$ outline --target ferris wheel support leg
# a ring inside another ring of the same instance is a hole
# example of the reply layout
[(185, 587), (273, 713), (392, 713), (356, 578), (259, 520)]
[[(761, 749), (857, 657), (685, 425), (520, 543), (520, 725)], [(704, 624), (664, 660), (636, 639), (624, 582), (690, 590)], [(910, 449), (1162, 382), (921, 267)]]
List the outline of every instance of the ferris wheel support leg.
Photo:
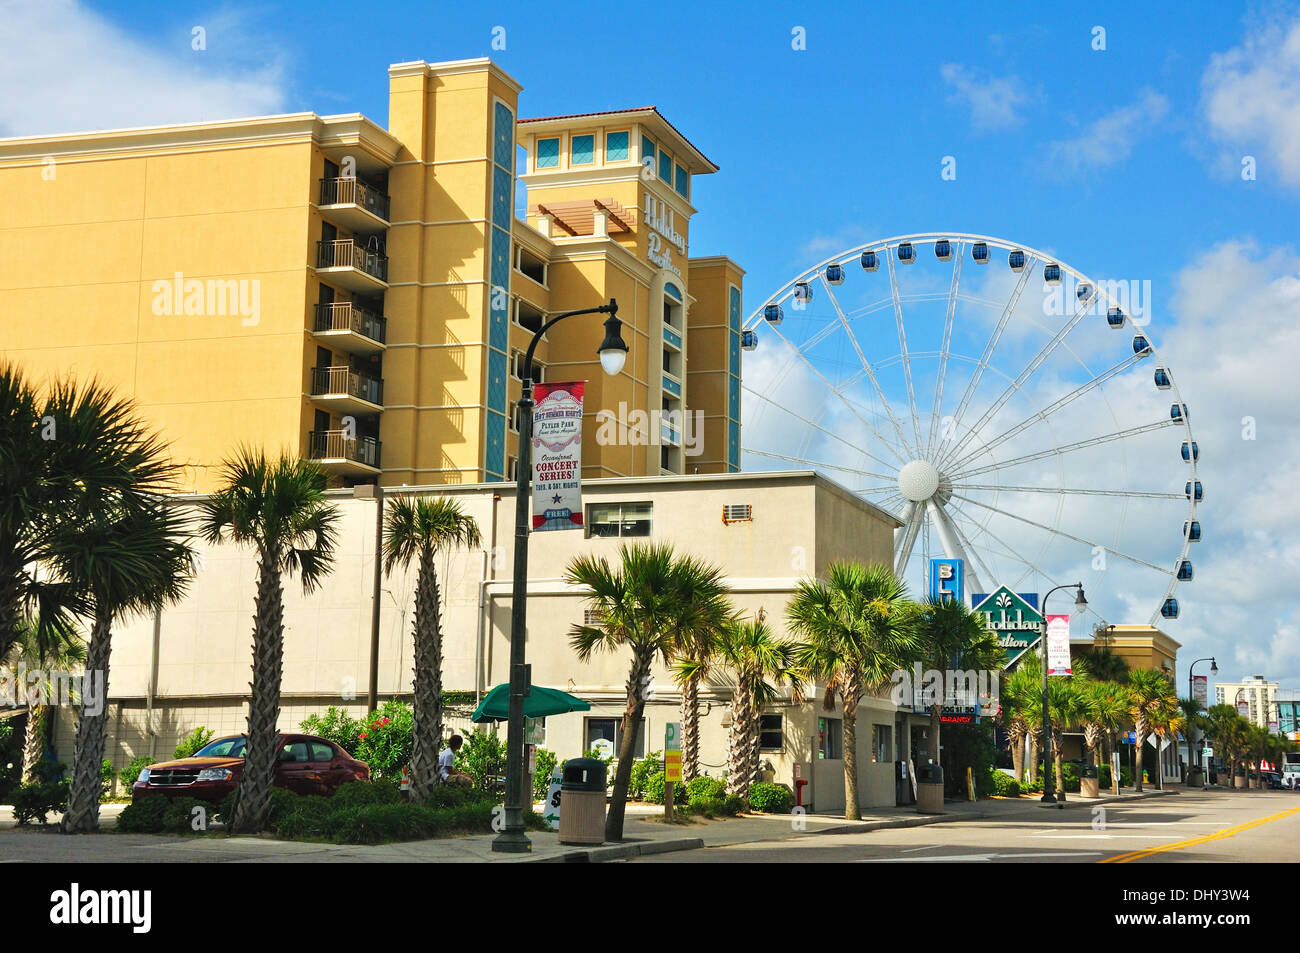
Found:
[(914, 507), (904, 528), (902, 540), (895, 546), (895, 575), (901, 578), (905, 572), (907, 564), (910, 559), (921, 525), (924, 521), (924, 510)]
[(908, 500), (905, 503), (899, 517), (903, 525), (894, 531), (895, 548), (897, 551), (898, 543), (904, 538), (916, 506), (914, 501)]
[(926, 504), (931, 520), (935, 525), (941, 542), (947, 555), (953, 558), (959, 558), (963, 560), (964, 573), (968, 582), (967, 589), (972, 592), (983, 592), (973, 564), (958, 541), (954, 528), (948, 521), (947, 513), (931, 498)]

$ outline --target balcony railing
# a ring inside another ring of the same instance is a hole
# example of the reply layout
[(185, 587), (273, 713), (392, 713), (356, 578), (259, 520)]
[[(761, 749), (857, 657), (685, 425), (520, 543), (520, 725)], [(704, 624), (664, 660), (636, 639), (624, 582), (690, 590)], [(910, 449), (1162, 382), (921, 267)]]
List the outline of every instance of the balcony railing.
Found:
[(372, 437), (364, 436), (348, 438), (345, 430), (329, 430), (325, 431), (311, 431), (309, 435), (310, 459), (349, 460), (379, 469), (381, 442)]
[(321, 178), (320, 205), (352, 204), (360, 206), (385, 221), (389, 220), (390, 200), (388, 196), (369, 186), (355, 177)]
[(345, 395), (379, 405), (383, 403), (383, 380), (356, 373), (348, 366), (312, 367), (312, 396)]
[(318, 268), (355, 268), (381, 281), (387, 281), (388, 257), (380, 252), (368, 249), (351, 239), (318, 242)]
[(378, 314), (356, 306), (351, 302), (317, 303), (314, 330), (318, 332), (335, 331), (353, 331), (381, 344), (386, 342), (386, 319)]

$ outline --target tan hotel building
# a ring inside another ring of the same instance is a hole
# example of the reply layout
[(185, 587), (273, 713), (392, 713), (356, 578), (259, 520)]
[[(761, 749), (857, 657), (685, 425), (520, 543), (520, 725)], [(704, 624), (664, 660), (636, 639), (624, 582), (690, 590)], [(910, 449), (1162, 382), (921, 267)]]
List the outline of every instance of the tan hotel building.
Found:
[[(376, 482), (386, 486), (493, 482), (513, 478), (522, 352), (545, 315), (617, 301), (630, 357), (618, 377), (605, 377), (596, 356), (602, 317), (576, 317), (549, 331), (537, 352), (536, 380), (588, 380), (583, 475), (592, 478), (738, 470), (742, 269), (725, 257), (689, 257), (693, 180), (718, 168), (653, 107), (518, 121), (520, 85), (489, 59), (441, 63), (391, 66), (388, 129), (360, 115), (293, 114), (242, 120), (0, 140), (0, 358), (15, 361), (38, 382), (53, 374), (96, 375), (135, 401), (184, 466), (184, 491), (211, 491), (220, 462), (242, 443), (319, 460), (337, 487)], [(634, 409), (703, 413), (702, 443), (689, 457), (681, 426), (664, 425), (640, 442), (597, 443), (595, 414)], [(516, 216), (517, 182), (527, 189), (527, 220)]]

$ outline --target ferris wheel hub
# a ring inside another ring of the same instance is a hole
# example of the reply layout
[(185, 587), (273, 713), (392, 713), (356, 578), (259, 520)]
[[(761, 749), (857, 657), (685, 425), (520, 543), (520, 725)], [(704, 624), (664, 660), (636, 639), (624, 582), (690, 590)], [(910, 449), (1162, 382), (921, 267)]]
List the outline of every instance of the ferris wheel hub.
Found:
[(918, 503), (926, 501), (934, 496), (940, 485), (940, 474), (933, 464), (925, 460), (913, 460), (902, 467), (898, 476), (899, 489), (905, 499)]

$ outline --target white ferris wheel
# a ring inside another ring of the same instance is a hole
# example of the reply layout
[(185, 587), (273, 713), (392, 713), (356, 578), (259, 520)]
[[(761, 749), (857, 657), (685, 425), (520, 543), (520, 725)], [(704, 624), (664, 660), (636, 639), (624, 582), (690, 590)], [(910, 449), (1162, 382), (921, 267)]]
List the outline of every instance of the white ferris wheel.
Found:
[(1198, 450), (1175, 378), (1152, 341), (1149, 282), (1094, 281), (1050, 254), (992, 236), (935, 233), (892, 237), (843, 251), (790, 280), (743, 321), (740, 344), (747, 352), (743, 389), (743, 465), (745, 469), (804, 467), (820, 471), (903, 521), (894, 542), (895, 571), (922, 592), (932, 555), (963, 559), (967, 592), (1043, 591), (1063, 581), (1085, 580), (1091, 612), (1102, 620), (1175, 619), (1179, 612), (1176, 589), (1194, 576), (1189, 547), (1200, 539)]

